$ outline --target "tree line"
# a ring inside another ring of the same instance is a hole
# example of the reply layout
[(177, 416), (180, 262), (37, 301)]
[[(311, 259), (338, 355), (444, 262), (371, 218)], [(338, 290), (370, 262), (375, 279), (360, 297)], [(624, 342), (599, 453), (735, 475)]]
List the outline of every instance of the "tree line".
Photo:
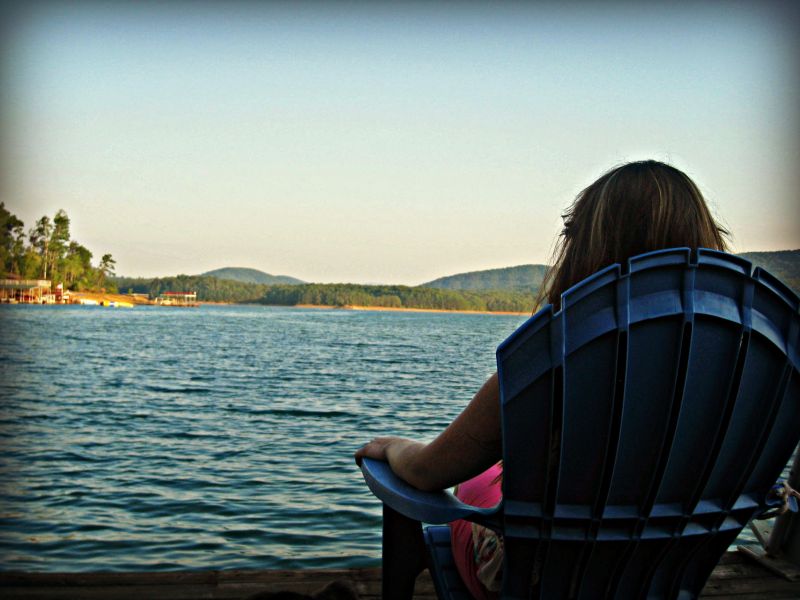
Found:
[(203, 275), (190, 276), (181, 274), (176, 276), (159, 278), (144, 278), (114, 277), (114, 283), (121, 292), (147, 294), (152, 298), (156, 298), (161, 294), (168, 291), (185, 292), (196, 292), (198, 300), (210, 302), (257, 302), (264, 294), (269, 286), (265, 284), (258, 284), (217, 278), (213, 276)]
[(457, 290), (423, 287), (346, 284), (304, 284), (302, 285), (274, 285), (268, 287), (259, 303), (270, 305), (292, 306), (297, 305), (315, 305), (340, 307), (351, 306), (481, 311), (504, 312), (531, 312), (535, 306), (536, 299), (535, 291), (527, 292), (507, 290)]
[(200, 301), (244, 303), (254, 303), (279, 306), (311, 305), (340, 307), (353, 306), (506, 312), (529, 312), (533, 310), (536, 300), (535, 290), (528, 292), (505, 290), (452, 290), (424, 287), (346, 284), (259, 284), (221, 279), (211, 276), (201, 275), (195, 276), (179, 275), (174, 277), (156, 278), (136, 278), (116, 277), (114, 281), (119, 290), (123, 292), (147, 294), (154, 298), (167, 291), (196, 291)]
[(24, 224), (18, 217), (6, 209), (4, 203), (0, 203), (0, 266), (3, 278), (16, 277), (23, 279), (49, 279), (56, 285), (63, 284), (65, 289), (117, 291), (112, 278), (116, 262), (110, 254), (104, 254), (96, 266), (92, 264), (93, 253), (70, 236), (70, 219), (64, 210), (60, 210), (52, 217), (44, 216), (37, 220), (33, 227), (26, 231)]

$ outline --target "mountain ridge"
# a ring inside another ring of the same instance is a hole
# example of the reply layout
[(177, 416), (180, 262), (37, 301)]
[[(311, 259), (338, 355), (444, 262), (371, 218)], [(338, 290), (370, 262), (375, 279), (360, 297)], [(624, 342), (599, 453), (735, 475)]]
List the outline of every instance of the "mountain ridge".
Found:
[[(461, 273), (443, 277), (421, 284), (419, 287), (459, 290), (504, 290), (527, 291), (538, 289), (549, 266), (540, 264), (527, 264), (517, 266)], [(794, 250), (764, 251), (743, 252), (737, 255), (749, 261), (755, 266), (761, 266), (780, 279), (800, 295), (800, 249)]]
[(245, 283), (250, 283), (272, 285), (281, 284), (294, 285), (303, 284), (307, 282), (290, 276), (280, 275), (273, 275), (257, 269), (242, 267), (223, 267), (202, 273), (201, 275)]
[(540, 286), (548, 267), (540, 264), (527, 264), (515, 266), (467, 272), (441, 277), (423, 284), (418, 287), (426, 287), (444, 289), (467, 290), (527, 290), (536, 289)]
[[(505, 291), (527, 293), (536, 293), (549, 266), (540, 264), (526, 264), (516, 266), (459, 273), (438, 278), (411, 288), (431, 288), (465, 292)], [(239, 267), (223, 267), (195, 276), (182, 275), (162, 278), (139, 278), (117, 277), (113, 278), (123, 288), (131, 287), (142, 292), (154, 282), (159, 282), (158, 288), (190, 285), (223, 289), (221, 284), (203, 283), (228, 280), (231, 285), (252, 285), (261, 286), (284, 285), (313, 285), (293, 277), (272, 275), (256, 269)], [(761, 266), (777, 277), (800, 295), (800, 249), (791, 250), (743, 252), (737, 255), (757, 266)], [(263, 294), (264, 290), (260, 288), (255, 293)], [(385, 286), (361, 286), (363, 287), (386, 287)]]

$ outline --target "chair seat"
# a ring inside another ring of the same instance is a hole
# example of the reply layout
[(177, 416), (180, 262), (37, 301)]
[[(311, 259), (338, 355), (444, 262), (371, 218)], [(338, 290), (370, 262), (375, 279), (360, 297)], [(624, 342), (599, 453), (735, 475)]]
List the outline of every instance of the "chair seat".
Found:
[(452, 554), (450, 526), (427, 526), (424, 531), (424, 538), (428, 555), (431, 575), (438, 598), (456, 600), (471, 600), (472, 596), (467, 589), (458, 571)]

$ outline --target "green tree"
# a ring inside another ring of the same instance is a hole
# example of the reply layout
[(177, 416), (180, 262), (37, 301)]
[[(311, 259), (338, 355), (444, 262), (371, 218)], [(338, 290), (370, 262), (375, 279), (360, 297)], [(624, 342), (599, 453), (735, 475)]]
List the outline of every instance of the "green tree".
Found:
[(20, 269), (20, 262), (24, 249), (24, 241), (23, 222), (5, 208), (4, 203), (0, 202), (0, 270), (2, 270), (4, 276), (9, 273), (19, 273)]
[(70, 240), (70, 231), (69, 233), (70, 220), (65, 211), (61, 208), (52, 219), (52, 230), (50, 236), (48, 247), (48, 252), (49, 270), (51, 274), (50, 278), (54, 280), (64, 280), (64, 264)]
[(100, 272), (102, 273), (104, 278), (113, 276), (115, 268), (116, 262), (113, 258), (111, 254), (107, 253), (102, 256), (99, 267)]
[(26, 279), (49, 279), (57, 283), (65, 283), (68, 289), (84, 290), (101, 288), (106, 285), (115, 290), (114, 272), (116, 262), (110, 254), (104, 254), (96, 268), (91, 263), (92, 253), (76, 241), (70, 239), (70, 218), (63, 209), (58, 210), (52, 220), (47, 216), (41, 217), (29, 231), (26, 238), (23, 223), (0, 202), (0, 275), (16, 274)]
[(67, 288), (74, 288), (80, 291), (92, 287), (92, 268), (91, 264), (92, 254), (87, 248), (75, 241), (71, 241), (68, 246), (64, 262), (64, 277)]
[(41, 259), (41, 268), (42, 266), (41, 277), (47, 279), (47, 269), (49, 262), (49, 250), (50, 240), (53, 230), (53, 225), (48, 216), (43, 216), (37, 221), (35, 226), (29, 231), (29, 240), (32, 248), (38, 251)]

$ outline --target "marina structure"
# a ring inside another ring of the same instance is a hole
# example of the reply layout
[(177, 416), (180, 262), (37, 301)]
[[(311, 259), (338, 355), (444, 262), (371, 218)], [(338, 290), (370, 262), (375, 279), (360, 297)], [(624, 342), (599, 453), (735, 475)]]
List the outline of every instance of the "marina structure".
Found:
[(193, 307), (198, 305), (196, 292), (181, 292), (167, 291), (159, 295), (156, 300), (156, 304), (164, 306)]
[(51, 281), (44, 279), (33, 280), (8, 278), (6, 279), (0, 279), (0, 302), (5, 303), (51, 304), (56, 303), (57, 299), (51, 288)]

